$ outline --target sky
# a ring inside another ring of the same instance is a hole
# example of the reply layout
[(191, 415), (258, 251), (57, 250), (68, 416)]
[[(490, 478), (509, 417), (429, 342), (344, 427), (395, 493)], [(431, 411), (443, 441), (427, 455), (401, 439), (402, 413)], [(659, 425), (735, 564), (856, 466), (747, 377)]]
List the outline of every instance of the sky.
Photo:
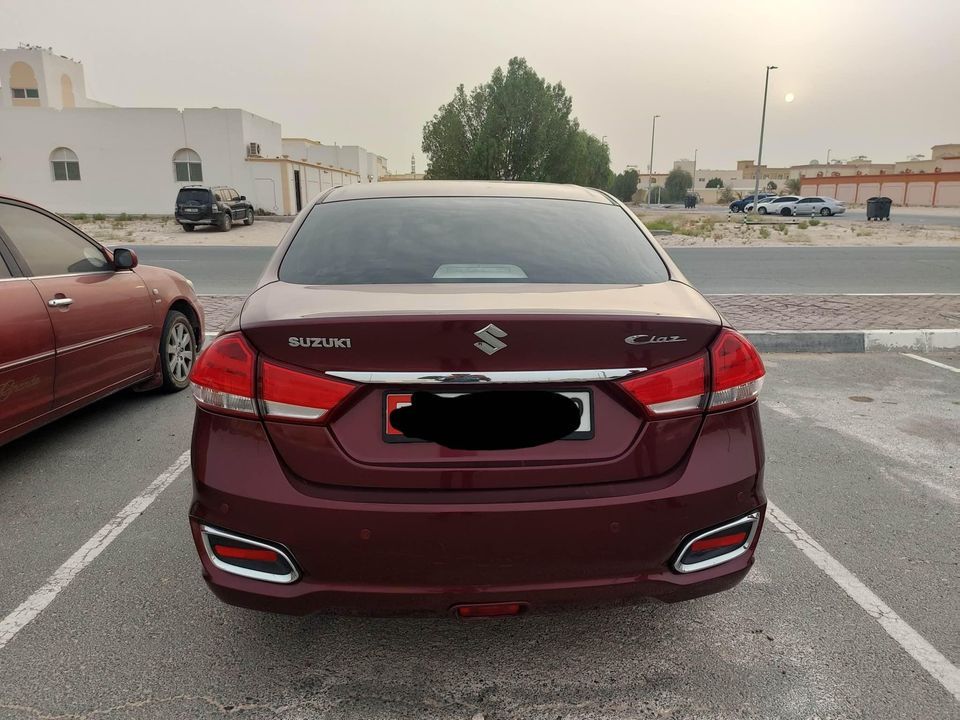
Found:
[(148, 3), (137, 0), (0, 0), (0, 47), (15, 47), (22, 42), (44, 46), (84, 63), (88, 96), (114, 105), (140, 107), (239, 107), (281, 123), (285, 137), (309, 137), (327, 143), (358, 144), (387, 158), (392, 172), (408, 172), (412, 153), (421, 172), (427, 163), (420, 149), (423, 126), (462, 82), (468, 89), (488, 80), (494, 68), (522, 55), (543, 78), (565, 85), (582, 127), (607, 141), (616, 172), (631, 164), (645, 169), (649, 161), (652, 116), (658, 113), (654, 169), (667, 172), (675, 159), (697, 157), (698, 168), (730, 169), (741, 159), (756, 159), (766, 65), (777, 65), (770, 78), (763, 160), (772, 167), (803, 163), (863, 155), (877, 162), (893, 162), (918, 153), (929, 157), (930, 145), (960, 141), (960, 4), (951, 0), (704, 1), (506, 0), (311, 0), (162, 0)]

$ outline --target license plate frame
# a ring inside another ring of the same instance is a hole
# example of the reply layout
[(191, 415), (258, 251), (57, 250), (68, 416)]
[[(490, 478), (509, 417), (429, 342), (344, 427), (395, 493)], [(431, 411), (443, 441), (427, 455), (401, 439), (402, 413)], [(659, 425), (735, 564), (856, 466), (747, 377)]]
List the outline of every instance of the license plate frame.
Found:
[[(573, 399), (581, 409), (581, 424), (574, 432), (557, 441), (580, 441), (593, 439), (595, 435), (595, 418), (593, 398), (593, 390), (589, 388), (579, 388), (563, 389), (543, 388), (544, 391), (557, 393)], [(382, 440), (387, 443), (426, 443), (430, 441), (405, 436), (389, 424), (389, 414), (398, 407), (400, 402), (408, 402), (413, 393), (412, 391), (384, 390), (382, 394), (381, 429)], [(484, 390), (472, 390), (461, 392), (439, 392), (434, 394), (443, 397), (455, 397), (475, 392), (484, 392)]]

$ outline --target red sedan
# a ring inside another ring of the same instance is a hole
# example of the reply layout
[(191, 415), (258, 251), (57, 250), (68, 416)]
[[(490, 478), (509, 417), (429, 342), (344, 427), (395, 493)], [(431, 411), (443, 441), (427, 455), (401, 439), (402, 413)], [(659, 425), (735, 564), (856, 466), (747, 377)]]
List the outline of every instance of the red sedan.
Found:
[(108, 250), (58, 216), (26, 202), (0, 197), (0, 445), (122, 388), (159, 389), (170, 392), (186, 389), (194, 358), (203, 339), (203, 312), (189, 281), (173, 271), (138, 265), (134, 251), (123, 249)]
[(751, 568), (766, 505), (762, 482), (764, 455), (757, 401), (765, 371), (758, 353), (684, 277), (631, 212), (608, 194), (583, 188), (529, 183), (417, 182), (349, 186), (325, 192), (295, 220), (236, 320), (201, 354), (191, 376), (197, 408), (192, 450), (195, 493), (189, 517), (206, 581), (221, 599), (241, 606), (288, 613), (334, 612), (384, 614), (451, 613), (464, 618), (511, 615), (559, 604), (688, 599), (733, 587)]

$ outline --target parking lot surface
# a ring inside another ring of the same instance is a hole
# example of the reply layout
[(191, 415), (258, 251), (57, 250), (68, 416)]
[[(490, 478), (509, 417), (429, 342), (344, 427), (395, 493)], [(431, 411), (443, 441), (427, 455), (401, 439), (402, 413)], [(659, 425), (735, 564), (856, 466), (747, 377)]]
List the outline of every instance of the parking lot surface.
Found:
[[(881, 355), (770, 355), (762, 409), (767, 448), (766, 487), (777, 516), (766, 523), (755, 568), (740, 587), (686, 604), (607, 608), (470, 623), (446, 619), (293, 618), (260, 614), (220, 604), (204, 587), (186, 521), (190, 493), (189, 470), (177, 474), (189, 445), (193, 408), (190, 396), (118, 395), (25, 437), (0, 450), (0, 719), (59, 718), (429, 718), (943, 718), (960, 718), (960, 469), (960, 375), (957, 355)], [(170, 483), (108, 543), (73, 556), (158, 479)], [(30, 599), (31, 621), (11, 631), (10, 615)], [(50, 600), (36, 595), (54, 577), (66, 578)], [(891, 612), (864, 609), (876, 598)], [(69, 558), (76, 573), (61, 574)]]

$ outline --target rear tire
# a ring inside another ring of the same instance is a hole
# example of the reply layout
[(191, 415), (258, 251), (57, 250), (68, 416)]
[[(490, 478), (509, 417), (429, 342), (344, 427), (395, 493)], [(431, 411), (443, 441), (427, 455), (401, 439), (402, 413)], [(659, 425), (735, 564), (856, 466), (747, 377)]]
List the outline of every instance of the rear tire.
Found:
[(178, 311), (173, 310), (168, 313), (164, 322), (159, 350), (163, 380), (161, 388), (161, 392), (170, 393), (182, 391), (189, 385), (189, 377), (198, 351), (195, 330), (185, 315)]
[(194, 225), (190, 225), (184, 224), (182, 227), (184, 232), (193, 232), (195, 228), (195, 226)]
[(758, 208), (758, 213), (761, 215), (766, 215), (768, 212), (766, 208), (765, 207), (762, 207)]
[(218, 222), (218, 227), (220, 231), (224, 232), (228, 232), (232, 227), (232, 215), (228, 212), (224, 212)]
[(783, 208), (780, 214), (783, 216), (791, 216), (792, 214), (790, 208)]
[(832, 215), (832, 213), (830, 209), (826, 207), (825, 207), (820, 210), (820, 215), (826, 217)]
[(245, 215), (244, 222), (243, 220), (244, 225), (249, 226), (253, 224), (254, 220), (254, 213), (252, 209), (248, 209)]

